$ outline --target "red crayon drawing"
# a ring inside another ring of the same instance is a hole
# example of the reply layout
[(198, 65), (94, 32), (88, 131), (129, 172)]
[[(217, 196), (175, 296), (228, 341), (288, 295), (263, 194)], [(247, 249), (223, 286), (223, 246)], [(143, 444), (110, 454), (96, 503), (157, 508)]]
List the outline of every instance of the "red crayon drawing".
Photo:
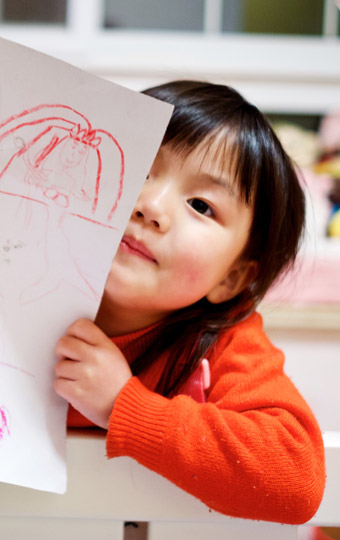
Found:
[(60, 104), (42, 104), (9, 117), (0, 124), (0, 194), (16, 197), (25, 202), (25, 228), (30, 226), (35, 203), (42, 205), (45, 210), (42, 226), (45, 230), (44, 267), (40, 275), (26, 291), (22, 291), (21, 298), (22, 302), (29, 302), (54, 290), (59, 286), (60, 280), (51, 277), (49, 267), (52, 251), (60, 250), (67, 255), (70, 266), (69, 271), (71, 284), (86, 294), (97, 297), (97, 293), (77, 261), (72, 257), (72, 249), (69, 244), (69, 232), (72, 226), (69, 217), (75, 217), (93, 224), (114, 229), (111, 222), (123, 191), (124, 171), (124, 153), (117, 141), (108, 131), (93, 128), (85, 116), (71, 107)]

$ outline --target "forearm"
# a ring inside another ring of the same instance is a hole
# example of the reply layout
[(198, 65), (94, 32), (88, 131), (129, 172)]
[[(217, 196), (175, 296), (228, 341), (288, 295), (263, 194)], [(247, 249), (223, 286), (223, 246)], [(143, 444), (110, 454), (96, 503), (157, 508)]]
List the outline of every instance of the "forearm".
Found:
[(302, 407), (305, 417), (302, 423), (286, 410), (275, 407), (259, 410), (238, 411), (221, 409), (214, 403), (198, 404), (188, 397), (180, 396), (169, 400), (146, 389), (135, 377), (126, 386), (119, 395), (110, 420), (107, 442), (108, 457), (127, 455), (167, 478), (217, 511), (238, 517), (293, 523), (307, 521), (315, 512), (320, 502), (324, 486), (323, 463), (323, 449), (319, 431), (315, 422)]

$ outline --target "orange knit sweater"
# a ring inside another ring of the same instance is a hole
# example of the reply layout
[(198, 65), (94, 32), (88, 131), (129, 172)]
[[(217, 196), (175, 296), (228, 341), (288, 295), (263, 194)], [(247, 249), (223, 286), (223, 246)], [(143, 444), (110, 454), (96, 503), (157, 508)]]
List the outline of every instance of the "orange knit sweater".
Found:
[[(167, 357), (163, 354), (156, 363), (140, 376), (130, 379), (118, 396), (111, 415), (107, 438), (107, 457), (129, 456), (165, 477), (186, 491), (197, 497), (213, 509), (231, 516), (296, 524), (309, 520), (318, 508), (323, 494), (325, 479), (324, 448), (320, 431), (311, 410), (283, 371), (284, 355), (270, 343), (263, 330), (261, 317), (256, 313), (223, 334), (207, 356), (210, 362), (211, 380), (206, 403), (198, 403), (188, 396), (178, 395), (170, 400), (153, 392)], [(157, 331), (156, 327), (113, 339), (130, 362), (147, 347)], [(92, 425), (71, 408), (69, 414), (69, 427)]]

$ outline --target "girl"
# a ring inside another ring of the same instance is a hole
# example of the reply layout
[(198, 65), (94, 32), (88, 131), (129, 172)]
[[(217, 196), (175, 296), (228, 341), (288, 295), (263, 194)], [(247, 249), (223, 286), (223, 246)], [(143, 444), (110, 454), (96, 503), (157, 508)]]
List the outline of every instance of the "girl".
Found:
[[(229, 87), (200, 82), (178, 81), (147, 90), (147, 94), (173, 104), (175, 109), (160, 149), (136, 204), (111, 269), (95, 323), (88, 320), (77, 320), (57, 344), (56, 391), (70, 403), (69, 426), (97, 425), (107, 430), (107, 457), (130, 456), (200, 499), (211, 508), (232, 516), (297, 524), (307, 521), (316, 511), (322, 498), (325, 476), (322, 438), (314, 416), (283, 370), (283, 355), (268, 341), (255, 308), (277, 276), (292, 264), (296, 255), (304, 223), (304, 197), (293, 168), (274, 133), (260, 112)], [(211, 379), (205, 403), (199, 403), (181, 391), (203, 358), (209, 359)]]

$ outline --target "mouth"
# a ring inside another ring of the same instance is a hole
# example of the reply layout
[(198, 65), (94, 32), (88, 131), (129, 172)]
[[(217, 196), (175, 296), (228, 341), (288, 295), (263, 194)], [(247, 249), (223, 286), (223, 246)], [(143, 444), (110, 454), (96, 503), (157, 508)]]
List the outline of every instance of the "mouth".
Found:
[(131, 254), (154, 263), (158, 264), (157, 261), (151, 252), (146, 247), (143, 243), (130, 236), (124, 235), (119, 246), (123, 251)]

